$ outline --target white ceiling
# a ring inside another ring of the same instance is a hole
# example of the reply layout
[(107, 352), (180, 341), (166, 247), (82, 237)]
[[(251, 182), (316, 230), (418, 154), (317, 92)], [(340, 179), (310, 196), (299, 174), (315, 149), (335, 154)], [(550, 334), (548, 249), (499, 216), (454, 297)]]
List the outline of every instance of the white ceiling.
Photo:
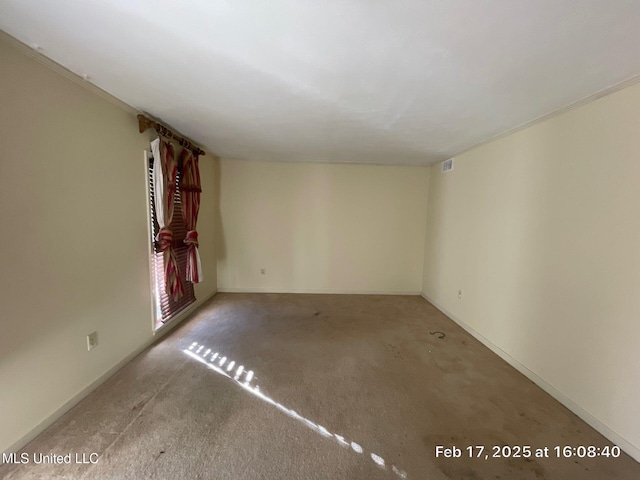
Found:
[(0, 28), (29, 45), (37, 44), (47, 56), (138, 109), (158, 117), (222, 157), (244, 159), (424, 164), (447, 158), (467, 148), (640, 74), (640, 1), (636, 0), (232, 0), (0, 0)]

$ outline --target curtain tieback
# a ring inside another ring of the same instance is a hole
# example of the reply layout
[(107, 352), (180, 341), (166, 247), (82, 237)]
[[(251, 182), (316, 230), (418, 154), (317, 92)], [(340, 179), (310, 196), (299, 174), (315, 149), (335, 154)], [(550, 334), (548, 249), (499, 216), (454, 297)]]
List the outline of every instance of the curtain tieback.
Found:
[(173, 234), (172, 230), (167, 227), (162, 227), (156, 237), (156, 240), (161, 251), (165, 251), (171, 247), (173, 243)]
[(197, 247), (199, 246), (198, 239), (198, 234), (196, 230), (192, 230), (188, 231), (184, 240), (184, 244), (189, 245), (187, 246), (193, 245)]

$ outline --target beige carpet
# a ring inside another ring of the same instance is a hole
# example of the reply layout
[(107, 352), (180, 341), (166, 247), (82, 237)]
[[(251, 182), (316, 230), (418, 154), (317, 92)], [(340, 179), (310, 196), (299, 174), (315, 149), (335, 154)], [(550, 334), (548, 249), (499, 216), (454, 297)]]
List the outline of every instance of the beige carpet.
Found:
[[(619, 458), (555, 458), (552, 446), (607, 445), (611, 443), (534, 385), (420, 297), (392, 296), (256, 294), (218, 294), (189, 321), (130, 363), (21, 451), (29, 455), (70, 453), (98, 463), (3, 465), (0, 469), (0, 477), (10, 479), (84, 478), (89, 479), (524, 479), (640, 479), (640, 465), (623, 453)], [(550, 447), (549, 458), (491, 458), (493, 445)], [(436, 445), (462, 447), (462, 458), (435, 458)], [(490, 458), (469, 459), (465, 446), (484, 445)]]

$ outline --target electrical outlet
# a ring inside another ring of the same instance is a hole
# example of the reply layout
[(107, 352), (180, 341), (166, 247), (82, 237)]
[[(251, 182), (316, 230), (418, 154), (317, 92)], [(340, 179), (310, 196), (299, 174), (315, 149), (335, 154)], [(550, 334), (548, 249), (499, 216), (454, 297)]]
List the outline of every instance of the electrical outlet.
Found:
[(462, 299), (463, 293), (463, 292), (460, 288), (458, 291), (458, 298), (461, 299)]
[(265, 268), (261, 268), (260, 270), (260, 274), (263, 275), (267, 274), (266, 273), (266, 269)]
[(98, 344), (98, 337), (97, 332), (93, 332), (88, 335), (87, 336), (87, 350), (89, 351), (96, 347)]

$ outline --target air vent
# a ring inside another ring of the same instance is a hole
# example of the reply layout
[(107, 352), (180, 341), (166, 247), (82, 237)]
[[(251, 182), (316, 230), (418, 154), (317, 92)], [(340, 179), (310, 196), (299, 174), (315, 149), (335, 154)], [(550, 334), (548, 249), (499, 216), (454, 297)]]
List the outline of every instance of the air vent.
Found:
[(446, 173), (453, 170), (453, 163), (454, 159), (452, 158), (442, 162), (441, 167), (441, 173)]

